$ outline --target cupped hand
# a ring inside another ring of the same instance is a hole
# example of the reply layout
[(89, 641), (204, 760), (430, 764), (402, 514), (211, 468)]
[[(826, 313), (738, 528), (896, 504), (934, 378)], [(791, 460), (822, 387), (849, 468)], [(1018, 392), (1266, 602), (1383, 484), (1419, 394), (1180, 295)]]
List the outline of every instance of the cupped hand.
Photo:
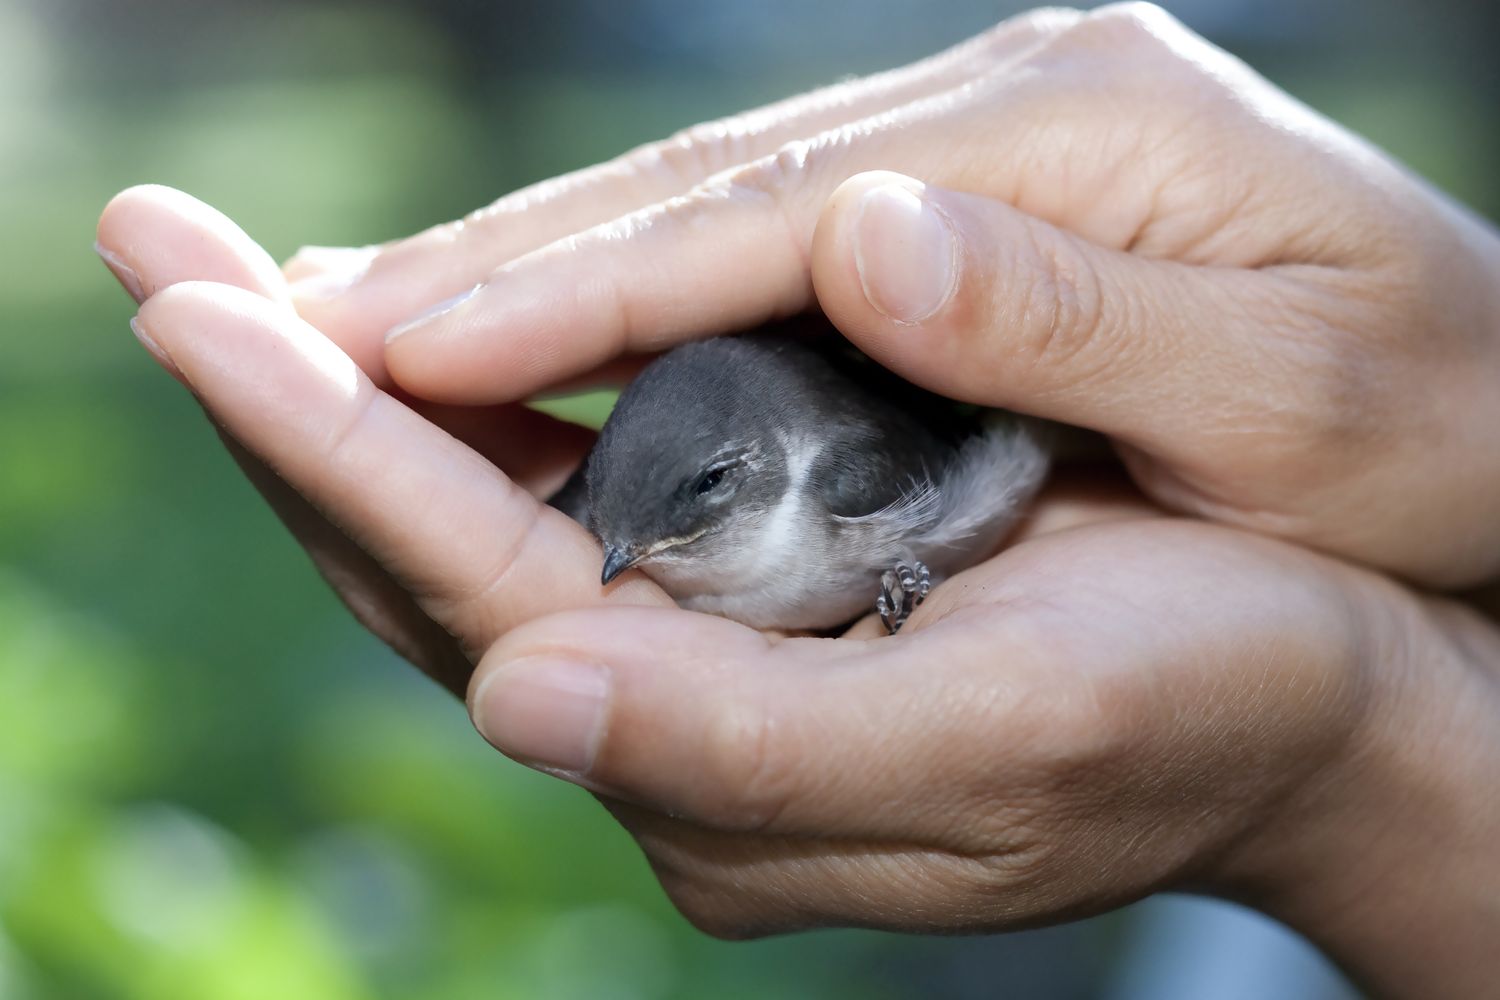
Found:
[[(235, 460), (307, 551), (319, 570), (361, 623), (456, 694), (464, 691), (477, 653), (508, 626), (542, 611), (609, 599), (666, 600), (637, 578), (605, 594), (556, 569), (592, 567), (579, 579), (597, 581), (597, 551), (588, 536), (537, 502), (560, 486), (592, 444), (592, 432), (521, 406), (450, 407), (406, 399), (377, 371), (378, 383), (357, 369), (339, 347), (295, 318), (284, 279), (268, 255), (224, 215), (180, 191), (150, 185), (125, 191), (109, 202), (98, 225), (98, 250), (129, 293), (172, 329), (164, 333), (146, 316), (133, 324), (147, 349), (204, 403)], [(383, 530), (366, 530), (370, 514), (410, 508), (427, 511), (429, 534), (389, 522)], [(436, 570), (456, 548), (472, 556), (465, 576), (448, 576)], [(316, 470), (316, 489), (305, 485)]]
[[(422, 397), (463, 404), (510, 402), (619, 358), (818, 306), (869, 354), (916, 382), (953, 397), (1013, 408), (1104, 431), (1114, 439), (1140, 488), (1167, 507), (1266, 532), (1444, 587), (1470, 585), (1500, 574), (1500, 526), (1490, 503), (1500, 485), (1500, 392), (1500, 244), (1492, 231), (1366, 145), (1291, 99), (1153, 7), (1133, 3), (1092, 12), (1037, 11), (929, 60), (689, 130), (595, 168), (513, 194), (458, 223), (351, 256), (309, 252), (293, 264), (297, 307), (362, 361)], [(392, 327), (397, 333), (381, 360), (378, 345)]]
[(731, 938), (823, 926), (858, 926), (917, 932), (1002, 930), (1079, 918), (1166, 888), (1214, 893), (1254, 905), (1303, 930), (1380, 996), (1476, 995), (1494, 981), (1488, 941), (1496, 931), (1493, 831), (1500, 809), (1491, 774), (1500, 762), (1497, 631), (1458, 606), (1424, 604), (1376, 576), (1253, 534), (1053, 494), (1020, 544), (940, 586), (895, 638), (769, 639), (737, 624), (681, 611), (624, 607), (563, 612), (513, 630), (486, 653), (468, 696), (477, 727), (505, 754), (594, 791), (635, 837), (674, 903), (700, 928)]

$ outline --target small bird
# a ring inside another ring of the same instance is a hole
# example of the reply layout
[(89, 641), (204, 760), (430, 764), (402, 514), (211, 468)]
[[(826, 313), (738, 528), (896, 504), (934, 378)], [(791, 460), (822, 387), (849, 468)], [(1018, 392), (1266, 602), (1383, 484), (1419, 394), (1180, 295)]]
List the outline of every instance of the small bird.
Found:
[(760, 629), (821, 630), (845, 624), (874, 608), (893, 634), (936, 583), (990, 555), (1042, 484), (1050, 464), (1047, 429), (1039, 422), (1000, 411), (977, 412), (907, 383), (857, 351), (828, 327), (804, 319), (745, 334), (687, 343), (657, 357), (625, 388), (582, 467), (550, 502), (592, 530), (604, 548), (603, 585), (637, 565), (685, 608), (721, 615)]

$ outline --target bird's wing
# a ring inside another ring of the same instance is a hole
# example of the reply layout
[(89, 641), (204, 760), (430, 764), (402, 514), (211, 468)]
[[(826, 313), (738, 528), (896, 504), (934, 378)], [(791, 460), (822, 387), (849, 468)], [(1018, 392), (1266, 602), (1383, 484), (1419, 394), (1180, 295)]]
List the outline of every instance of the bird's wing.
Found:
[(939, 477), (940, 509), (927, 528), (911, 540), (918, 549), (945, 549), (967, 551), (992, 548), (1011, 529), (1027, 503), (1042, 487), (1051, 463), (1051, 429), (1043, 423), (1000, 411), (986, 414), (982, 431), (965, 442)]
[(913, 547), (912, 541), (933, 531), (942, 508), (941, 494), (930, 482), (880, 509), (862, 515), (849, 517), (834, 515), (836, 536), (849, 553), (853, 553), (863, 569), (886, 569), (897, 563), (919, 558), (917, 549)]
[(857, 515), (833, 514), (835, 521), (845, 526), (867, 528), (890, 538), (892, 544), (904, 544), (913, 536), (931, 530), (943, 507), (942, 494), (931, 481), (924, 481), (914, 488), (875, 510)]
[(953, 455), (953, 450), (933, 447), (930, 454), (924, 454), (923, 442), (904, 440), (898, 441), (839, 435), (826, 442), (816, 462), (816, 489), (827, 509), (836, 516), (848, 519), (866, 516), (904, 504), (913, 496), (934, 487), (934, 471), (942, 468)]
[[(859, 532), (861, 549), (870, 552), (905, 553), (898, 558), (920, 557), (942, 573), (956, 571), (993, 550), (1014, 525), (1027, 504), (1043, 484), (1050, 465), (1049, 428), (1043, 423), (997, 411), (986, 415), (981, 429), (954, 451), (950, 451), (935, 477), (923, 476), (915, 480), (908, 476), (902, 488), (886, 487), (878, 506), (870, 510), (869, 496), (880, 491), (861, 492), (856, 476), (847, 507), (859, 507), (855, 500), (865, 498), (862, 511), (833, 513), (836, 523)], [(899, 482), (894, 469), (886, 468), (885, 483)]]

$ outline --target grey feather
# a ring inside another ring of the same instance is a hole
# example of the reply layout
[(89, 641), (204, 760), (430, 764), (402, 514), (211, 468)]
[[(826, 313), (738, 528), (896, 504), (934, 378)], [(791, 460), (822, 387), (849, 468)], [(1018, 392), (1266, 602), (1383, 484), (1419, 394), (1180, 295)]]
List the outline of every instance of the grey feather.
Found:
[(1043, 484), (1050, 467), (1048, 426), (998, 410), (985, 415), (980, 431), (962, 443), (936, 475), (926, 478), (896, 501), (872, 513), (856, 517), (835, 517), (846, 529), (862, 533), (868, 546), (900, 557), (920, 559), (940, 575), (952, 575), (974, 550), (989, 554), (1002, 539)]

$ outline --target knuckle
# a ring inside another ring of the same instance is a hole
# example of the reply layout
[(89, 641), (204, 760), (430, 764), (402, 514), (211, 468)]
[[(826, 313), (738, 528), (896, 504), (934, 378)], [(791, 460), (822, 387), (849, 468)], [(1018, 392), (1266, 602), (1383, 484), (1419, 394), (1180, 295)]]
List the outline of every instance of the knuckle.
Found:
[(794, 140), (783, 145), (773, 153), (714, 175), (696, 188), (683, 204), (695, 208), (725, 200), (747, 203), (764, 212), (780, 229), (788, 243), (806, 268), (809, 264), (812, 235), (817, 213), (814, 207), (822, 204), (817, 192), (831, 190), (831, 182), (844, 178), (830, 178), (831, 152), (844, 138), (835, 131), (812, 139)]
[(1028, 223), (1025, 230), (1030, 237), (1019, 250), (1023, 258), (1017, 272), (1026, 276), (1019, 285), (1023, 290), (1013, 307), (1014, 315), (1001, 315), (993, 326), (1011, 326), (1022, 333), (1007, 349), (1018, 348), (1014, 361), (1023, 369), (1039, 373), (1066, 370), (1074, 380), (1087, 376), (1083, 361), (1105, 353), (1099, 350), (1106, 329), (1100, 277), (1086, 255), (1064, 240), (1040, 234), (1035, 223)]
[(664, 139), (649, 143), (627, 153), (623, 158), (627, 168), (638, 175), (663, 176), (683, 187), (690, 187), (705, 177), (731, 166), (740, 161), (735, 152), (743, 145), (736, 140), (739, 134), (728, 122), (715, 121), (695, 125), (679, 131)]
[(1131, 2), (1102, 7), (1086, 15), (1053, 37), (1036, 58), (1049, 71), (1043, 76), (1072, 78), (1075, 101), (1079, 88), (1086, 88), (1100, 108), (1117, 108), (1134, 116), (1145, 105), (1170, 112), (1173, 108), (1212, 108), (1218, 115), (1241, 105), (1228, 78), (1236, 72), (1225, 54), (1189, 30), (1166, 11), (1152, 4)]
[(674, 143), (683, 148), (693, 150), (696, 157), (695, 163), (701, 167), (705, 176), (746, 161), (749, 157), (749, 140), (753, 131), (741, 119), (732, 118), (712, 121), (694, 125), (677, 133), (673, 138)]
[(1097, 9), (1079, 21), (1068, 33), (1071, 41), (1093, 47), (1132, 52), (1162, 48), (1165, 37), (1185, 29), (1172, 15), (1156, 4), (1131, 0), (1131, 2), (1111, 4)]
[(1111, 79), (1125, 76), (1125, 82), (1138, 75), (1150, 80), (1173, 79), (1175, 67), (1188, 64), (1181, 54), (1187, 29), (1165, 11), (1149, 3), (1125, 3), (1102, 7), (1083, 16), (1056, 34), (1046, 49), (1045, 59), (1057, 62), (1075, 71), (1104, 75)]
[(819, 146), (817, 140), (799, 139), (784, 144), (774, 152), (730, 171), (722, 180), (723, 185), (732, 190), (778, 199), (783, 198), (787, 193), (798, 189), (812, 172)]
[(1018, 44), (1055, 37), (1078, 23), (1085, 15), (1082, 11), (1071, 8), (1051, 6), (1037, 8), (1004, 20), (982, 33), (978, 39), (980, 53), (987, 58), (1004, 60), (1013, 55)]

